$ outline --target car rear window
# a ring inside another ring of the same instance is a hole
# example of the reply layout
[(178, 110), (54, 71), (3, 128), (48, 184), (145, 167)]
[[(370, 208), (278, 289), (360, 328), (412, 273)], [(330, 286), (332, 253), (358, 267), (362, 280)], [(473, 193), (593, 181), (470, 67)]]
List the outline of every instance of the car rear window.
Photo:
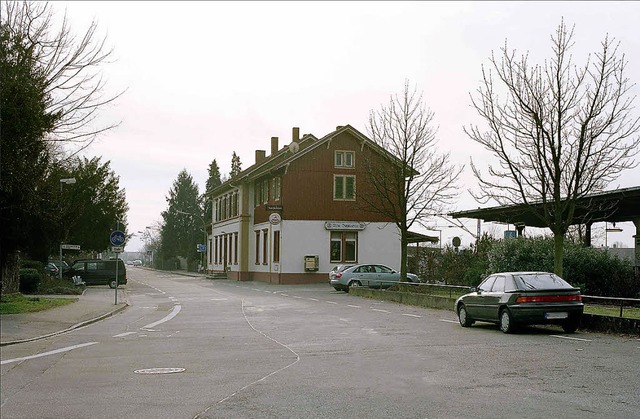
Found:
[(522, 274), (514, 275), (514, 278), (518, 284), (519, 288), (525, 290), (559, 289), (564, 288), (573, 288), (571, 285), (555, 274), (549, 273), (541, 273), (539, 274)]

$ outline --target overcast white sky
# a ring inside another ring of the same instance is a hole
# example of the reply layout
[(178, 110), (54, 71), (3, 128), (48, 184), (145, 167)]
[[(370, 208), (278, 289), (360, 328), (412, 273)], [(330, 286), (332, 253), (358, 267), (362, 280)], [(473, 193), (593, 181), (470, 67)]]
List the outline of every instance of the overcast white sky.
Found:
[[(81, 34), (93, 18), (114, 51), (115, 61), (102, 69), (110, 91), (128, 90), (118, 102), (101, 113), (105, 121), (122, 121), (119, 127), (101, 136), (85, 153), (109, 160), (127, 194), (129, 232), (136, 232), (161, 220), (160, 213), (167, 205), (165, 197), (182, 168), (190, 173), (203, 192), (209, 164), (215, 158), (223, 174), (229, 174), (232, 152), (239, 154), (243, 169), (253, 164), (255, 149), (270, 150), (270, 137), (279, 136), (281, 147), (290, 142), (292, 126), (320, 138), (340, 125), (350, 124), (365, 134), (368, 114), (403, 89), (405, 78), (423, 92), (426, 105), (435, 112), (442, 151), (451, 151), (454, 163), (467, 165), (462, 181), (462, 192), (454, 210), (464, 210), (479, 207), (466, 190), (476, 186), (468, 165), (470, 156), (479, 162), (490, 162), (490, 157), (464, 134), (462, 126), (481, 122), (470, 106), (469, 95), (479, 87), (482, 64), (508, 40), (509, 47), (530, 55), (530, 62), (540, 62), (551, 54), (550, 37), (563, 17), (569, 25), (575, 24), (574, 62), (582, 64), (588, 53), (596, 51), (607, 33), (619, 40), (628, 61), (628, 74), (635, 83), (640, 83), (640, 2), (211, 2), (51, 2), (51, 6), (62, 14), (66, 8), (73, 29)], [(608, 241), (632, 246), (633, 223), (622, 223), (624, 233), (609, 233)], [(623, 174), (610, 189), (640, 185), (640, 169)], [(472, 240), (458, 229), (444, 229), (441, 239), (448, 244), (454, 235), (462, 236), (464, 247)], [(125, 250), (134, 251), (143, 247), (140, 239), (134, 236)], [(603, 226), (595, 233), (595, 245), (604, 244)], [(500, 233), (506, 226), (485, 225), (483, 229)], [(475, 219), (465, 222), (475, 232)], [(636, 103), (636, 116), (640, 111), (640, 98)], [(435, 225), (447, 225), (435, 219)]]

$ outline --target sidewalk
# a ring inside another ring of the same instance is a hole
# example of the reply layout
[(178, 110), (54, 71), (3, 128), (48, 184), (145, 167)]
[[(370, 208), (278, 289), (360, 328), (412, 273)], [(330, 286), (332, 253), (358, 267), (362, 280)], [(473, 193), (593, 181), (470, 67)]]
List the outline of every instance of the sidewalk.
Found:
[(82, 295), (67, 296), (55, 295), (38, 297), (59, 298), (79, 298), (76, 302), (63, 306), (39, 312), (20, 314), (6, 314), (0, 316), (0, 346), (22, 343), (44, 338), (68, 331), (106, 318), (128, 307), (126, 288), (118, 288), (118, 305), (115, 304), (115, 291), (106, 286), (88, 286)]

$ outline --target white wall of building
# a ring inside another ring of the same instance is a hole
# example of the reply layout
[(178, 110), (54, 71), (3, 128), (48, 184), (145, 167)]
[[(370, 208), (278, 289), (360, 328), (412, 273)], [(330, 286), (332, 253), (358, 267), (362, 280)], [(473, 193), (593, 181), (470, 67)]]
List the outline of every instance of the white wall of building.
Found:
[[(330, 230), (325, 229), (325, 221), (303, 221), (283, 220), (281, 224), (281, 263), (279, 269), (284, 273), (304, 273), (304, 255), (319, 255), (319, 272), (328, 272), (336, 265), (330, 261)], [(367, 223), (365, 229), (358, 232), (358, 262), (362, 263), (371, 262), (386, 264), (395, 269), (399, 269), (401, 255), (400, 240), (396, 226), (389, 223)], [(251, 247), (256, 247), (254, 242)]]

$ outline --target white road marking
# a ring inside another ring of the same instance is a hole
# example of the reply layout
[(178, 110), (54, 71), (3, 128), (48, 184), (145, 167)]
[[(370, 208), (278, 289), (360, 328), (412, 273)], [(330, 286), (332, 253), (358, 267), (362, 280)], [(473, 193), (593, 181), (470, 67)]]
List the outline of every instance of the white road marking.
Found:
[(385, 310), (372, 308), (371, 310), (379, 312), (390, 313), (389, 311)]
[(355, 308), (361, 308), (361, 306), (355, 305), (347, 305), (348, 307)]
[(225, 298), (213, 298), (209, 300), (213, 301), (226, 301), (229, 299)]
[(118, 334), (111, 337), (117, 338), (124, 337), (132, 334), (136, 334), (138, 332), (127, 332), (119, 334)]
[(565, 336), (557, 335), (550, 335), (550, 337), (560, 338), (563, 339), (581, 341), (586, 342), (590, 342), (593, 340), (586, 339), (569, 337)]
[(445, 319), (439, 319), (439, 321), (444, 322), (454, 323), (458, 323), (458, 321)]
[(329, 304), (339, 304), (337, 302), (329, 301), (325, 301)]
[(279, 295), (281, 295), (287, 297), (290, 295), (286, 294), (283, 293)]
[(177, 304), (179, 305), (174, 305), (172, 312), (170, 313), (162, 319), (156, 322), (149, 324), (145, 326), (141, 327), (141, 329), (151, 329), (156, 326), (162, 323), (166, 322), (170, 320), (178, 314), (181, 310), (181, 305)]
[(55, 354), (65, 352), (84, 347), (93, 345), (99, 342), (90, 342), (88, 343), (80, 344), (67, 347), (30, 356), (5, 360), (0, 362), (0, 365), (3, 365), (11, 363), (16, 362), (38, 358)]
[(304, 298), (303, 297), (299, 296), (293, 296), (293, 298), (300, 299)]
[(419, 315), (409, 314), (402, 314), (403, 316), (412, 317), (418, 318), (422, 318), (423, 317)]
[(318, 299), (312, 298), (307, 298), (310, 300), (315, 301), (320, 301)]

